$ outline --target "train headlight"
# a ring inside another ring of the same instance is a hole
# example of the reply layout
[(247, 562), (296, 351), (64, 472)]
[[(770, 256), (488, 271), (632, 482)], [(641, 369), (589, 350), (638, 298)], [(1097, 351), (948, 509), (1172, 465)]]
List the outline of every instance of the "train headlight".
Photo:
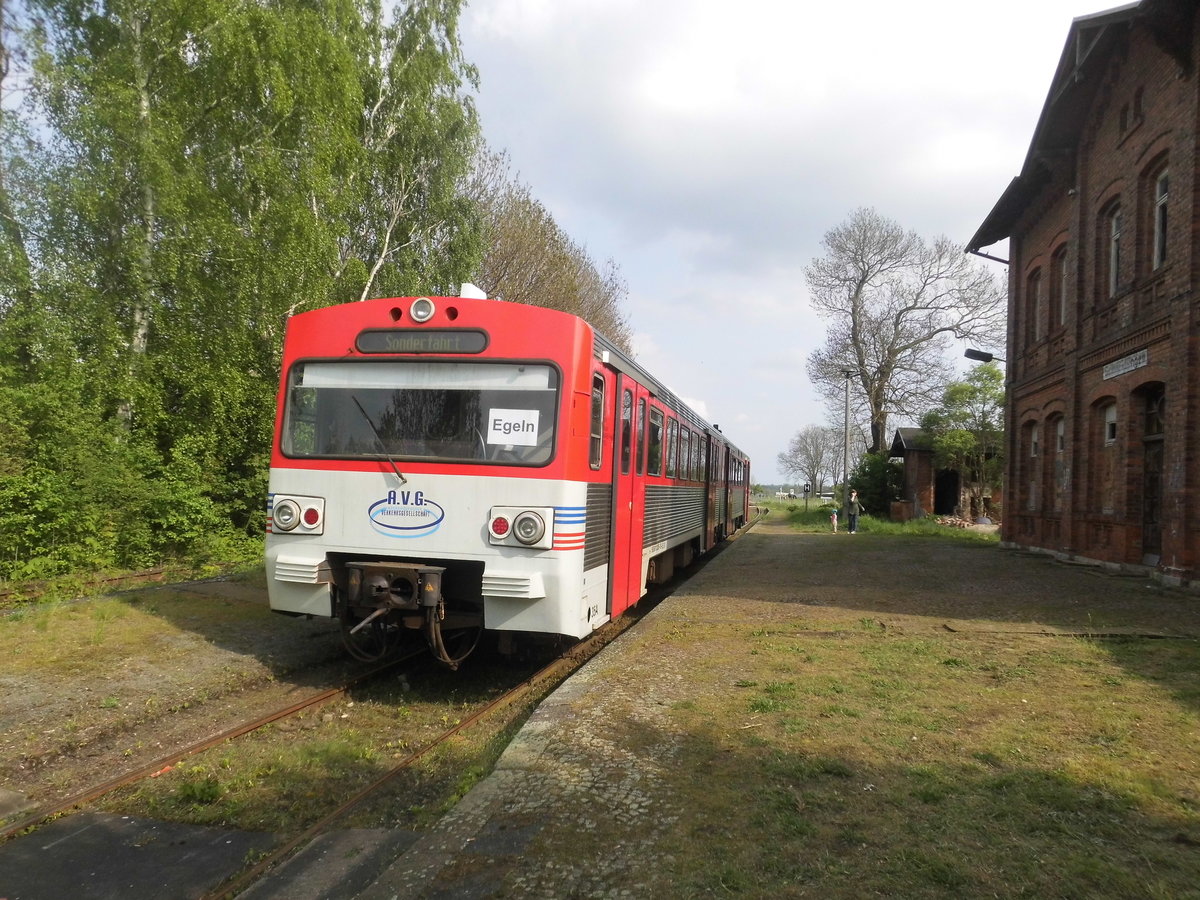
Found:
[(436, 311), (436, 307), (431, 299), (424, 297), (415, 299), (410, 308), (410, 317), (415, 321), (419, 323), (425, 322), (432, 318)]
[(555, 509), (551, 507), (500, 506), (491, 508), (487, 521), (488, 540), (491, 544), (532, 549), (549, 550), (554, 548), (554, 524)]
[(544, 520), (537, 513), (526, 511), (518, 515), (513, 524), (513, 532), (518, 541), (526, 545), (533, 545), (541, 541), (546, 532)]
[(268, 532), (279, 534), (290, 533), (308, 535), (323, 535), (325, 503), (324, 498), (308, 496), (273, 494), (268, 504), (269, 512), (269, 523)]
[(301, 520), (301, 513), (299, 505), (294, 500), (286, 499), (275, 502), (273, 510), (273, 528), (286, 532), (295, 529)]

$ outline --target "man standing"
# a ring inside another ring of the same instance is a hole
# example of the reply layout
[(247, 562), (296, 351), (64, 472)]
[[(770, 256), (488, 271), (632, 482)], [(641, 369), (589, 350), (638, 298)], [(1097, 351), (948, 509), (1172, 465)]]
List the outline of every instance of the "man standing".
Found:
[(858, 498), (858, 494), (857, 490), (852, 490), (847, 504), (848, 528), (849, 533), (854, 534), (857, 530), (858, 518), (863, 508), (861, 503)]

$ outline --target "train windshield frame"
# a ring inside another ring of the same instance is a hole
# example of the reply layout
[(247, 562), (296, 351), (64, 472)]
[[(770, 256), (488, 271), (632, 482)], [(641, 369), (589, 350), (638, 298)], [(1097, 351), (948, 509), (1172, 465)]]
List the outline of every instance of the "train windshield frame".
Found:
[(536, 467), (550, 464), (555, 454), (561, 375), (556, 365), (545, 362), (398, 360), (307, 360), (294, 363), (288, 375), (280, 448), (285, 457), (301, 459), (393, 459)]

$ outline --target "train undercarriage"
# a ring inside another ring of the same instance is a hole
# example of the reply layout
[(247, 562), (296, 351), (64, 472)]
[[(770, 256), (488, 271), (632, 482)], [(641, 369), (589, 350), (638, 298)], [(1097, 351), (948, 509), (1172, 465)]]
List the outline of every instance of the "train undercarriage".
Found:
[(334, 614), (340, 619), (343, 643), (350, 654), (361, 660), (376, 661), (394, 652), (406, 634), (419, 633), (436, 659), (453, 670), (474, 651), (483, 633), (484, 616), (482, 595), (477, 591), (472, 595), (467, 586), (478, 582), (483, 569), (481, 563), (441, 561), (447, 564), (428, 564), (387, 560), (342, 559), (331, 559)]

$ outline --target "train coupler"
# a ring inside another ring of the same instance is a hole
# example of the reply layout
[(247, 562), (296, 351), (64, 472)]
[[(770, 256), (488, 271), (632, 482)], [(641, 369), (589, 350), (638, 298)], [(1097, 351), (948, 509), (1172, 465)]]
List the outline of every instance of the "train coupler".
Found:
[(347, 578), (347, 595), (351, 605), (379, 609), (415, 612), (421, 609), (442, 604), (442, 577), (445, 567), (381, 562), (348, 562), (346, 566)]

